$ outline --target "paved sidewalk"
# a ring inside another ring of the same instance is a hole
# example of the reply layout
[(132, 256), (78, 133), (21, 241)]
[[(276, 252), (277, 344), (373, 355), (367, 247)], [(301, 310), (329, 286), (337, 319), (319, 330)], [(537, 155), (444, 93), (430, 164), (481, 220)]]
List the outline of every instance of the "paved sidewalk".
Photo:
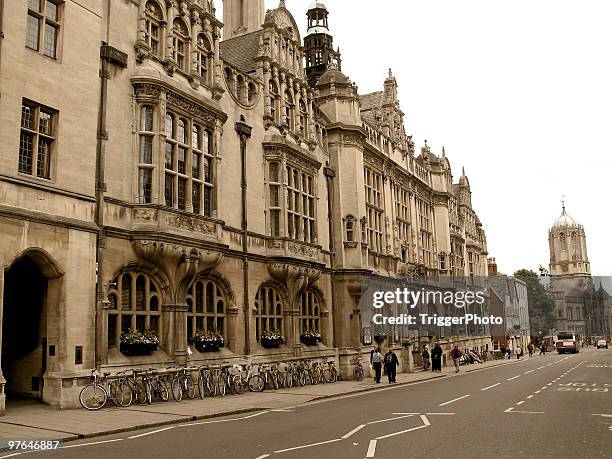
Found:
[[(318, 400), (391, 387), (384, 376), (383, 382), (377, 385), (370, 377), (362, 381), (344, 381), (331, 384), (323, 384), (259, 393), (246, 393), (242, 395), (190, 400), (179, 402), (155, 403), (151, 405), (138, 405), (125, 408), (110, 408), (92, 412), (81, 409), (61, 411), (41, 404), (32, 405), (28, 404), (12, 407), (9, 403), (6, 416), (0, 418), (0, 438), (9, 439), (60, 439), (65, 441), (133, 430), (160, 426), (234, 414), (270, 409), (280, 409)], [(402, 373), (397, 375), (397, 383), (391, 386), (412, 384), (456, 374), (453, 367), (445, 367), (442, 373), (423, 371), (412, 373)], [(521, 362), (516, 360), (498, 360), (462, 367), (461, 371), (465, 373), (496, 366)]]

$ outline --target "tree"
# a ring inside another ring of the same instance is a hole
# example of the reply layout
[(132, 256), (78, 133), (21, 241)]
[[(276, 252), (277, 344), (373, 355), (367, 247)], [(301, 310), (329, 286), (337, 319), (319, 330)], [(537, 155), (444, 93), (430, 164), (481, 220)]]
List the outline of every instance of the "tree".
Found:
[(550, 329), (554, 329), (556, 322), (556, 308), (554, 300), (539, 281), (539, 277), (537, 273), (531, 270), (522, 269), (515, 272), (514, 276), (527, 284), (530, 325), (533, 334), (537, 335), (538, 331), (542, 331), (542, 335), (547, 335)]

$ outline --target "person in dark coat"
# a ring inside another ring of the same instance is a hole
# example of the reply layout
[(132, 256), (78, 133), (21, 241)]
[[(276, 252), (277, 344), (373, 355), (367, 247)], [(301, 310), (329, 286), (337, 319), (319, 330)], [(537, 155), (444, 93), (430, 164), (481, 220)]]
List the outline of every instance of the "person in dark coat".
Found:
[(432, 362), (432, 371), (435, 372), (441, 372), (441, 361), (443, 352), (442, 349), (438, 343), (437, 342), (431, 352)]
[(396, 383), (396, 374), (397, 366), (399, 366), (399, 361), (396, 354), (390, 348), (389, 351), (385, 354), (384, 358), (385, 370), (387, 374), (389, 383)]
[(379, 348), (377, 348), (372, 352), (371, 359), (371, 363), (373, 368), (375, 372), (375, 382), (380, 383), (383, 358)]
[(429, 369), (430, 363), (430, 355), (426, 345), (425, 346), (424, 344), (422, 353), (423, 365), (423, 371), (427, 371)]

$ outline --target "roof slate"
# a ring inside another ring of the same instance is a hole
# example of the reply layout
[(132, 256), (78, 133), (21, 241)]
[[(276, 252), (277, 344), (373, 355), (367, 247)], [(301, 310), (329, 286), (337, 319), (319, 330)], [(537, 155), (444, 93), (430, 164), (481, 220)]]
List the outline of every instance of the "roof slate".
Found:
[(248, 34), (220, 42), (221, 58), (226, 62), (233, 65), (243, 72), (248, 73), (255, 71), (257, 67), (256, 59), (259, 51), (259, 44), (263, 31), (259, 30)]

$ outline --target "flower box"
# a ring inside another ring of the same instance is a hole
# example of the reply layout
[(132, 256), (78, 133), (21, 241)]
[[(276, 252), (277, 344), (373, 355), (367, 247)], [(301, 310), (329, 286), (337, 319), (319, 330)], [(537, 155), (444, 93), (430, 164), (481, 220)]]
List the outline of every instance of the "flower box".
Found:
[(315, 336), (311, 336), (303, 335), (301, 337), (301, 342), (307, 346), (316, 346), (320, 339)]
[(217, 332), (199, 330), (191, 337), (190, 342), (194, 344), (195, 348), (200, 352), (217, 352), (222, 347), (224, 347), (224, 339), (221, 333)]
[(132, 343), (120, 342), (120, 352), (127, 356), (133, 356), (150, 355), (153, 351), (157, 350), (157, 345), (153, 345), (145, 343)]
[(284, 341), (282, 337), (275, 337), (261, 336), (260, 341), (261, 345), (265, 348), (278, 348)]
[(219, 351), (220, 346), (218, 341), (213, 341), (195, 340), (194, 343), (196, 349), (200, 352), (215, 352)]

